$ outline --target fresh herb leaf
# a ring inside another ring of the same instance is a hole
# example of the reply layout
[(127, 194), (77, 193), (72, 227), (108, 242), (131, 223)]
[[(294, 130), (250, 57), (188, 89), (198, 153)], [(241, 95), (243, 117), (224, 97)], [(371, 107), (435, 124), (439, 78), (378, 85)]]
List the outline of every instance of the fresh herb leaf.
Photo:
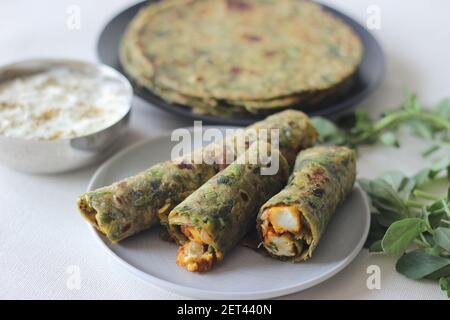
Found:
[(395, 191), (398, 191), (401, 187), (405, 179), (407, 179), (403, 173), (399, 171), (388, 171), (381, 175), (380, 178), (381, 179), (389, 183)]
[(441, 290), (445, 291), (447, 294), (448, 298), (450, 298), (450, 276), (448, 277), (443, 277), (439, 279), (439, 283)]
[(381, 241), (382, 240), (378, 240), (374, 242), (370, 245), (369, 250), (371, 252), (383, 252)]
[(382, 225), (378, 222), (377, 215), (379, 214), (372, 213), (371, 215), (370, 228), (369, 234), (367, 239), (365, 245), (366, 248), (370, 248), (375, 242), (380, 241), (383, 237), (387, 229), (387, 228)]
[[(398, 260), (396, 268), (401, 273), (413, 279), (427, 278), (439, 280), (442, 289), (450, 296), (450, 187), (445, 195), (436, 193), (436, 188), (446, 177), (446, 183), (450, 182), (450, 156), (444, 156), (433, 165), (420, 171), (410, 178), (397, 171), (391, 171), (373, 180), (359, 179), (360, 185), (370, 197), (371, 221), (370, 231), (365, 246), (372, 252), (382, 252), (388, 255), (404, 255)], [(423, 158), (444, 153), (444, 149), (450, 150), (450, 98), (444, 100), (432, 108), (424, 108), (417, 96), (405, 90), (405, 99), (400, 107), (385, 113), (379, 118), (371, 118), (365, 110), (358, 110), (339, 119), (335, 123), (320, 117), (313, 118), (313, 122), (319, 133), (319, 143), (328, 144), (345, 145), (356, 149), (362, 145), (381, 143), (388, 146), (399, 147), (400, 143), (397, 139), (397, 134), (400, 129), (409, 129), (414, 136), (431, 141), (429, 148), (422, 152)], [(418, 250), (408, 252), (412, 248)]]
[(427, 168), (425, 169), (423, 169), (416, 174), (413, 178), (415, 180), (417, 185), (422, 185), (430, 181), (431, 179), (431, 178), (430, 174), (431, 170)]
[(380, 213), (386, 212), (391, 213), (396, 213), (400, 217), (405, 217), (409, 216), (409, 210), (402, 199), (399, 196), (396, 190), (395, 191), (391, 184), (382, 179), (376, 179), (367, 183), (363, 186), (364, 190), (368, 193), (371, 198), (373, 205), (378, 209)]
[(434, 145), (429, 148), (423, 151), (422, 154), (423, 157), (427, 157), (433, 154), (440, 149), (440, 146), (438, 145)]
[[(440, 278), (450, 276), (450, 265), (448, 265), (426, 276), (426, 279), (435, 280), (439, 280)], [(448, 259), (446, 260), (450, 260), (450, 259)]]
[(450, 156), (449, 156), (441, 159), (431, 167), (430, 176), (433, 178), (437, 176), (444, 171), (448, 170), (448, 169), (450, 166)]
[(444, 118), (449, 119), (450, 117), (450, 98), (447, 98), (443, 100), (435, 107), (435, 113), (443, 117)]
[(434, 239), (435, 243), (445, 250), (450, 253), (450, 228), (438, 227), (434, 232)]
[(418, 218), (408, 218), (398, 221), (394, 222), (388, 229), (381, 243), (383, 250), (386, 255), (399, 255), (404, 253), (408, 248), (416, 237), (420, 234), (425, 231), (425, 224), (423, 220)]
[(385, 173), (379, 178), (390, 184), (394, 190), (398, 193), (399, 197), (403, 199), (408, 199), (411, 193), (414, 189), (418, 183), (414, 179), (407, 177), (402, 173), (398, 171), (389, 171)]
[(345, 139), (344, 135), (338, 127), (332, 122), (324, 118), (320, 117), (314, 117), (312, 120), (313, 125), (317, 130), (319, 134), (319, 143), (326, 144), (333, 144), (340, 145), (345, 143)]
[(446, 99), (432, 109), (427, 109), (423, 108), (416, 95), (406, 91), (404, 103), (399, 108), (386, 113), (379, 119), (371, 119), (366, 111), (360, 110), (356, 110), (353, 114), (347, 115), (336, 122), (340, 125), (337, 126), (328, 120), (320, 117), (313, 118), (313, 123), (318, 130), (320, 136), (318, 141), (323, 144), (332, 144), (345, 145), (356, 148), (361, 145), (372, 144), (379, 141), (390, 146), (398, 146), (399, 144), (394, 134), (402, 127), (409, 127), (416, 136), (427, 139), (436, 139), (441, 142), (434, 145), (432, 149), (425, 151), (425, 155), (437, 151), (443, 146), (450, 147), (449, 141), (450, 121), (450, 99)]
[(380, 135), (379, 139), (382, 144), (389, 146), (400, 147), (399, 143), (394, 133), (390, 131), (389, 131)]
[(426, 122), (422, 122), (421, 120), (413, 120), (415, 121), (410, 121), (409, 126), (414, 134), (418, 137), (430, 140), (434, 138), (434, 131), (435, 133), (433, 126)]
[(396, 265), (396, 270), (407, 277), (415, 280), (424, 278), (433, 273), (450, 265), (450, 259), (432, 255), (420, 250), (416, 250), (408, 253), (402, 256), (398, 261)]

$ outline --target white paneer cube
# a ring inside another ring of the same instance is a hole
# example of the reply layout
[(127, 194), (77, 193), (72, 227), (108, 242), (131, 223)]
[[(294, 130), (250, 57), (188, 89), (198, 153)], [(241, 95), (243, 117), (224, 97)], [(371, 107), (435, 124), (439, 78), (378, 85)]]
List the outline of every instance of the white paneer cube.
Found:
[(265, 246), (269, 251), (275, 255), (280, 256), (295, 256), (296, 250), (295, 244), (291, 236), (288, 234), (277, 235), (277, 234), (270, 232), (267, 236), (265, 240)]
[(277, 233), (291, 232), (296, 233), (300, 231), (301, 225), (300, 218), (300, 214), (296, 207), (282, 206), (284, 207), (273, 207), (269, 209), (269, 220), (272, 225), (274, 229)]

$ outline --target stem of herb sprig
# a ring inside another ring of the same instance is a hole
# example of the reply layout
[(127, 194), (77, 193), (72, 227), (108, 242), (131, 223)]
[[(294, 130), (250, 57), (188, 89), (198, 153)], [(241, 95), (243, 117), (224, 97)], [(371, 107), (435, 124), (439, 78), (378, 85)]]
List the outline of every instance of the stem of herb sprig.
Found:
[[(442, 203), (442, 209), (434, 211), (434, 213), (447, 213), (447, 214), (450, 219), (450, 206), (448, 205), (447, 204), (445, 200), (441, 200), (442, 198), (442, 197), (417, 189), (412, 192), (412, 193), (415, 197), (420, 198), (425, 200), (438, 201), (439, 201), (440, 199)], [(408, 199), (404, 201), (406, 205), (411, 208), (415, 208), (419, 209), (424, 207), (426, 205), (422, 203)]]
[(404, 110), (406, 111), (400, 111), (395, 114), (389, 115), (379, 120), (374, 126), (374, 131), (377, 132), (382, 130), (388, 127), (397, 122), (407, 121), (408, 120), (412, 120), (416, 118), (422, 121), (426, 121), (438, 128), (443, 129), (450, 129), (450, 122), (442, 117), (436, 115), (422, 110), (418, 111)]
[(427, 192), (420, 190), (417, 189), (413, 191), (413, 195), (416, 197), (428, 200), (437, 201), (441, 199), (441, 197), (435, 195)]
[(430, 246), (429, 244), (424, 242), (421, 240), (417, 238), (412, 241), (417, 245), (422, 248), (429, 248)]
[(376, 122), (373, 126), (372, 130), (365, 132), (359, 136), (353, 138), (349, 137), (350, 144), (355, 146), (365, 142), (371, 138), (379, 136), (385, 129), (393, 127), (399, 123), (406, 121), (413, 120), (418, 120), (429, 123), (436, 128), (441, 129), (446, 129), (450, 130), (450, 121), (438, 116), (428, 112), (420, 110), (401, 110), (403, 111), (398, 111), (394, 114), (389, 114), (384, 117)]
[(419, 236), (421, 240), (427, 247), (431, 247), (430, 243), (426, 240), (422, 232), (421, 234), (420, 232)]
[[(389, 225), (380, 240), (380, 227), (384, 227), (380, 219), (379, 224), (375, 229), (371, 229), (371, 247), (379, 241), (386, 242), (382, 249), (387, 254), (393, 251), (407, 253), (402, 257), (403, 265), (399, 272), (407, 276), (419, 268), (423, 273), (423, 265), (429, 264), (429, 255), (450, 260), (450, 251), (446, 247), (447, 241), (443, 247), (435, 243), (435, 237), (446, 238), (446, 233), (450, 227), (450, 190), (444, 195), (437, 195), (432, 193), (436, 188), (428, 188), (432, 184), (437, 187), (441, 186), (438, 180), (445, 179), (448, 185), (450, 178), (450, 164), (446, 157), (434, 166), (424, 169), (413, 177), (407, 177), (397, 172), (394, 177), (388, 174), (384, 177), (370, 181), (375, 185), (365, 184), (366, 188), (372, 199), (376, 199), (382, 202), (391, 198), (400, 216), (396, 222)], [(399, 147), (396, 134), (401, 127), (409, 127), (414, 135), (431, 141), (430, 147), (422, 152), (422, 157), (427, 157), (438, 152), (449, 155), (443, 149), (450, 149), (450, 118), (448, 117), (450, 109), (450, 99), (443, 101), (430, 110), (423, 109), (416, 96), (406, 93), (405, 101), (401, 108), (387, 113), (381, 118), (377, 120), (371, 119), (368, 113), (364, 111), (355, 112), (352, 117), (344, 118), (336, 125), (319, 119), (316, 124), (323, 136), (322, 143), (346, 145), (356, 149), (362, 145), (380, 143), (386, 145)], [(420, 251), (424, 253), (418, 266), (415, 261), (419, 256), (408, 256), (408, 250), (411, 240), (401, 234), (407, 235), (406, 227), (410, 225), (420, 225), (420, 231), (412, 241)], [(440, 286), (450, 296), (450, 274), (446, 273), (440, 277)], [(384, 181), (392, 186), (391, 192), (398, 193), (396, 197), (389, 197), (383, 187), (378, 190), (374, 186)], [(380, 215), (386, 214), (386, 219), (391, 217), (389, 210), (385, 212), (385, 207), (372, 202)], [(398, 177), (402, 177), (400, 185), (392, 184)], [(437, 233), (436, 228), (445, 228)], [(419, 220), (406, 220), (411, 218)], [(441, 175), (447, 173), (445, 177)]]
[(424, 205), (425, 204), (421, 203), (411, 200), (407, 199), (406, 201), (405, 199), (405, 205), (411, 208), (415, 208), (420, 209), (424, 207)]
[[(444, 209), (441, 209), (433, 212), (436, 214), (446, 213), (448, 212)], [(449, 217), (450, 219), (450, 216)]]

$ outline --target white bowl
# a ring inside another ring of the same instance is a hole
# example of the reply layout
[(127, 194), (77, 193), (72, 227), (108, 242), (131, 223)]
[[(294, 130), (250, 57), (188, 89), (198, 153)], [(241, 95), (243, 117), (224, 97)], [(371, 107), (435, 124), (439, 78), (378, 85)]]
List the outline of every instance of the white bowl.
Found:
[(50, 140), (36, 140), (8, 137), (0, 134), (0, 163), (16, 170), (29, 173), (56, 173), (76, 169), (104, 159), (115, 144), (127, 129), (131, 110), (131, 102), (133, 95), (132, 87), (126, 78), (117, 71), (105, 65), (65, 59), (33, 59), (11, 64), (0, 68), (0, 83), (20, 76), (24, 76), (42, 72), (51, 68), (63, 66), (78, 70), (93, 72), (97, 75), (104, 75), (119, 81), (123, 86), (128, 97), (127, 102), (127, 112), (112, 125), (91, 134), (73, 138)]

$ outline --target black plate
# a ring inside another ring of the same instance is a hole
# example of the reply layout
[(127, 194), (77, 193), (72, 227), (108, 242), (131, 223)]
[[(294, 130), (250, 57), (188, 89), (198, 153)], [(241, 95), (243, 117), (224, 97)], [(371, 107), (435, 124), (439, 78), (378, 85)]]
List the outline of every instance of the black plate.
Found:
[[(381, 47), (372, 34), (356, 21), (342, 13), (328, 6), (321, 5), (327, 10), (339, 17), (352, 27), (361, 39), (364, 46), (364, 55), (363, 60), (357, 72), (353, 86), (347, 93), (325, 107), (308, 110), (302, 109), (311, 116), (330, 116), (335, 115), (352, 108), (356, 106), (377, 88), (383, 78), (384, 70), (384, 56)], [(157, 2), (154, 0), (149, 0), (137, 4), (123, 11), (113, 18), (105, 27), (100, 35), (97, 46), (97, 50), (100, 61), (122, 72), (119, 60), (119, 46), (121, 38), (128, 24), (136, 14), (140, 8), (150, 2)], [(136, 94), (154, 106), (166, 111), (185, 117), (198, 120), (202, 120), (209, 123), (235, 125), (247, 125), (256, 121), (265, 116), (252, 116), (235, 118), (231, 118), (209, 115), (199, 115), (194, 113), (187, 107), (180, 105), (168, 103), (150, 91), (146, 89), (139, 88), (135, 86), (134, 89)]]

